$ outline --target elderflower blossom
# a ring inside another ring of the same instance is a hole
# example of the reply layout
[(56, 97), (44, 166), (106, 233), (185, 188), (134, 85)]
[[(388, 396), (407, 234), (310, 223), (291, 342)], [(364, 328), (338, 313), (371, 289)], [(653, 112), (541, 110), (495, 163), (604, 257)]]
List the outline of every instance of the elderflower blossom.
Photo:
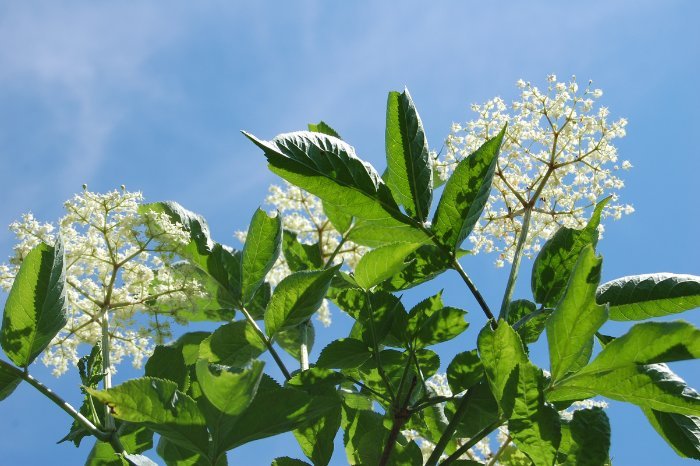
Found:
[(471, 107), (478, 117), (464, 125), (455, 123), (446, 141), (447, 151), (443, 161), (438, 162), (437, 171), (442, 179), (447, 179), (459, 161), (473, 152), (488, 139), (494, 137), (506, 123), (507, 127), (493, 181), (493, 188), (480, 221), (470, 236), (474, 252), (499, 252), (496, 266), (503, 266), (506, 261), (512, 262), (518, 237), (523, 225), (523, 215), (528, 204), (533, 207), (524, 253), (530, 257), (561, 226), (579, 228), (587, 222), (588, 210), (606, 195), (612, 195), (603, 212), (603, 217), (619, 218), (634, 211), (632, 206), (620, 203), (617, 192), (625, 185), (616, 173), (633, 167), (629, 161), (618, 161), (618, 154), (613, 141), (624, 136), (627, 121), (623, 118), (611, 122), (607, 107), (596, 106), (596, 102), (602, 95), (602, 91), (591, 87), (591, 82), (581, 91), (575, 77), (568, 82), (558, 82), (555, 75), (548, 75), (546, 88), (542, 89), (519, 79), (520, 98), (509, 106), (499, 97)]
[(43, 355), (43, 362), (52, 368), (55, 376), (61, 375), (79, 360), (79, 345), (85, 343), (93, 345), (102, 339), (102, 326), (107, 325), (110, 343), (110, 361), (114, 365), (129, 357), (137, 368), (153, 350), (153, 342), (160, 342), (170, 334), (168, 321), (164, 317), (177, 317), (177, 311), (187, 306), (189, 296), (201, 294), (199, 283), (176, 274), (171, 266), (176, 258), (175, 251), (189, 242), (189, 234), (165, 214), (153, 212), (139, 213), (139, 207), (143, 200), (141, 193), (122, 190), (99, 194), (85, 190), (65, 203), (66, 214), (56, 226), (50, 223), (40, 223), (30, 212), (9, 226), (18, 240), (8, 264), (0, 265), (0, 287), (9, 292), (20, 265), (30, 250), (41, 242), (54, 245), (60, 233), (65, 252), (67, 324), (55, 337)]
[[(341, 245), (333, 260), (333, 264), (342, 262), (351, 269), (353, 269), (367, 249), (346, 240), (341, 246), (342, 235), (336, 230), (325, 215), (321, 201), (316, 197), (297, 187), (285, 182), (284, 186), (271, 185), (265, 202), (273, 207), (282, 214), (283, 228), (297, 235), (297, 239), (304, 244), (319, 244), (322, 259), (328, 260)], [(270, 272), (267, 278), (273, 286), (291, 273), (284, 256), (280, 255), (276, 263)], [(327, 328), (331, 323), (331, 315), (328, 300), (324, 299), (320, 308), (317, 312), (317, 319)], [(246, 232), (238, 231), (234, 234), (241, 242), (245, 242)]]

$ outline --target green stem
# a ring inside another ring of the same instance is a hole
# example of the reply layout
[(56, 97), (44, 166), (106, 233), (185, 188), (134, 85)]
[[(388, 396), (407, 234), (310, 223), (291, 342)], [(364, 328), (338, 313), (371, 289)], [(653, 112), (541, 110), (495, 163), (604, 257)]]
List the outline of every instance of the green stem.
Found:
[(463, 269), (455, 257), (452, 263), (452, 267), (456, 270), (471, 292), (479, 304), (487, 318), (490, 320), (494, 320), (494, 316), (490, 309), (485, 300), (470, 278)]
[(489, 461), (486, 466), (494, 466), (500, 457), (508, 446), (512, 440), (510, 433), (506, 438), (505, 440), (494, 455)]
[(111, 436), (110, 432), (105, 432), (96, 427), (91, 421), (84, 416), (71, 405), (50, 389), (27, 372), (20, 369), (5, 361), (0, 360), (0, 365), (4, 370), (25, 381), (35, 388), (79, 423), (83, 425), (93, 436), (103, 441), (109, 441)]
[(480, 431), (473, 437), (458, 449), (444, 461), (439, 466), (446, 466), (452, 463), (457, 460), (470, 449), (504, 422), (502, 419), (498, 419), (498, 420)]
[(507, 320), (508, 316), (509, 305), (511, 301), (521, 262), (522, 256), (528, 233), (532, 210), (532, 205), (528, 205), (525, 209), (523, 220), (522, 228), (520, 232), (510, 272), (499, 315), (499, 319)]
[(256, 333), (267, 348), (278, 366), (282, 372), (286, 380), (290, 380), (291, 375), (275, 349), (271, 341), (258, 325), (249, 312), (244, 306), (240, 306), (240, 309), (249, 323), (253, 328)]
[(396, 402), (396, 396), (389, 380), (381, 364), (381, 362), (374, 324), (374, 315), (369, 291), (365, 292), (366, 302), (369, 312), (369, 326), (373, 347), (373, 351), (372, 351), (379, 374), (386, 387), (393, 404)]
[[(102, 364), (104, 376), (103, 382), (103, 386), (105, 390), (112, 388), (111, 369), (111, 364), (110, 349), (111, 347), (109, 331), (109, 321), (108, 308), (105, 308), (101, 320), (101, 332)], [(109, 408), (105, 406), (104, 426), (106, 431), (113, 432), (116, 430), (115, 420), (111, 414)]]
[(442, 434), (432, 453), (426, 462), (426, 466), (435, 466), (439, 460), (445, 449), (455, 433), (457, 428), (457, 426), (466, 413), (469, 404), (474, 392), (471, 388), (461, 399), (457, 407), (457, 410)]

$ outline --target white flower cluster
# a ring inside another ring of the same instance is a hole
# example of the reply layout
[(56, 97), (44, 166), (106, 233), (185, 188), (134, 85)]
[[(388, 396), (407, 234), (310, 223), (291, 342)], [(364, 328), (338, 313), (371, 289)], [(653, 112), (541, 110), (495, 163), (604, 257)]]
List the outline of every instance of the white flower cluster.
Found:
[[(163, 318), (169, 316), (176, 317), (177, 311), (187, 305), (189, 295), (200, 293), (198, 283), (178, 275), (171, 267), (179, 247), (189, 242), (189, 234), (178, 224), (173, 223), (167, 215), (151, 212), (140, 215), (139, 206), (143, 199), (141, 193), (127, 192), (124, 188), (103, 194), (95, 193), (85, 190), (64, 204), (66, 215), (60, 220), (58, 231), (63, 242), (66, 256), (66, 288), (68, 323), (54, 339), (43, 356), (43, 363), (52, 367), (54, 375), (60, 375), (79, 359), (78, 348), (83, 342), (92, 345), (101, 340), (103, 324), (108, 327), (111, 363), (116, 364), (126, 357), (131, 358), (134, 366), (139, 367), (152, 350), (153, 341), (159, 342), (169, 335), (169, 322)], [(9, 264), (0, 265), (0, 285), (5, 291), (9, 291), (20, 264), (29, 251), (40, 242), (54, 244), (57, 234), (55, 226), (49, 223), (39, 223), (30, 212), (9, 226), (18, 240)]]
[[(336, 252), (332, 263), (342, 262), (352, 270), (367, 249), (348, 241), (341, 243), (342, 236), (332, 225), (324, 213), (321, 201), (316, 197), (297, 187), (285, 182), (284, 186), (271, 185), (265, 202), (274, 208), (282, 214), (283, 228), (296, 234), (298, 240), (305, 244), (319, 244), (322, 258), (327, 261)], [(268, 280), (274, 286), (291, 272), (282, 254), (268, 276)], [(326, 327), (331, 324), (331, 315), (328, 301), (324, 299), (323, 303), (317, 314), (317, 319)], [(238, 231), (234, 234), (241, 242), (245, 242), (246, 231)]]
[(439, 162), (437, 168), (441, 178), (446, 179), (459, 161), (473, 152), (488, 139), (494, 137), (506, 123), (507, 128), (494, 178), (493, 188), (481, 220), (470, 237), (475, 252), (499, 252), (496, 266), (503, 266), (505, 261), (512, 262), (524, 212), (528, 205), (533, 210), (524, 253), (529, 256), (561, 226), (580, 227), (585, 224), (591, 208), (607, 194), (613, 196), (602, 215), (616, 219), (635, 210), (631, 206), (619, 203), (617, 191), (625, 185), (615, 172), (627, 169), (633, 166), (627, 161), (620, 161), (613, 140), (625, 136), (626, 119), (610, 121), (607, 107), (596, 107), (596, 102), (602, 95), (602, 90), (591, 88), (591, 82), (581, 91), (575, 77), (567, 82), (558, 82), (556, 76), (550, 74), (545, 90), (519, 79), (520, 99), (508, 106), (499, 96), (481, 105), (471, 105), (478, 118), (463, 124), (454, 124), (446, 142), (447, 149), (444, 160)]
[[(512, 460), (507, 464), (517, 464), (513, 460), (522, 458), (522, 464), (530, 464), (529, 460), (512, 442), (507, 426), (503, 425), (499, 427), (494, 439), (485, 436), (463, 455), (462, 459), (467, 459), (493, 465), (503, 464), (497, 460), (509, 458)], [(454, 395), (449, 386), (446, 375), (438, 373), (426, 380), (426, 387), (432, 396), (450, 397)], [(588, 399), (574, 402), (568, 409), (558, 412), (563, 420), (571, 420), (575, 411), (584, 409), (599, 408), (604, 409), (608, 407), (607, 403), (601, 400)], [(419, 444), (425, 461), (429, 458), (435, 448), (435, 444), (421, 437), (418, 432), (411, 430), (401, 432), (408, 441), (415, 440)], [(456, 439), (458, 445), (464, 445), (469, 439), (462, 438)], [(491, 441), (496, 440), (496, 450), (492, 449)], [(448, 455), (443, 455), (442, 459), (446, 459)]]

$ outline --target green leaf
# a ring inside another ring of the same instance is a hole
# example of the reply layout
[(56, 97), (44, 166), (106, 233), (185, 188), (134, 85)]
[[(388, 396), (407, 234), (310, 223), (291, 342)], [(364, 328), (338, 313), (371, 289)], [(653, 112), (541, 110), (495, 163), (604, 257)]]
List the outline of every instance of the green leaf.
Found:
[(255, 440), (268, 437), (292, 430), (312, 423), (335, 408), (339, 402), (337, 396), (312, 396), (300, 390), (294, 388), (266, 387), (261, 383), (258, 392), (250, 406), (239, 416), (222, 425), (219, 436), (222, 440), (221, 449), (228, 450)]
[(271, 337), (281, 330), (295, 326), (307, 320), (318, 310), (327, 291), (333, 277), (340, 267), (339, 265), (324, 270), (296, 272), (284, 278), (276, 287), (266, 310), (265, 317), (265, 326), (267, 334)]
[(434, 231), (442, 243), (456, 250), (470, 233), (478, 221), (488, 199), (498, 156), (506, 128), (504, 127), (497, 136), (487, 141), (473, 153), (459, 162), (445, 187), (432, 223)]
[(496, 329), (492, 329), (489, 323), (483, 328), (478, 337), (477, 344), (480, 357), (491, 389), (503, 413), (508, 417), (512, 411), (517, 387), (518, 371), (517, 366), (528, 361), (520, 337), (504, 320), (500, 320)]
[(182, 335), (174, 342), (170, 345), (181, 350), (184, 360), (186, 366), (190, 366), (195, 364), (199, 358), (200, 346), (202, 341), (209, 337), (212, 333), (204, 331), (198, 331), (194, 332), (189, 332)]
[[(457, 426), (457, 433), (460, 438), (469, 438), (474, 436), (481, 430), (499, 419), (499, 406), (486, 380), (483, 380), (469, 389), (468, 394), (469, 398), (466, 410)], [(456, 404), (461, 402), (461, 400), (447, 401), (445, 410), (450, 420), (454, 415), (456, 408)]]
[(206, 220), (201, 216), (186, 209), (176, 202), (172, 201), (166, 201), (164, 202), (159, 202), (144, 204), (139, 207), (139, 213), (147, 217), (151, 213), (163, 213), (169, 216), (173, 222), (179, 223), (190, 234), (191, 242), (180, 251), (179, 251), (182, 256), (199, 263), (198, 259), (209, 254), (214, 246)]
[(663, 364), (651, 364), (649, 365), (627, 365), (601, 373), (594, 372), (578, 373), (568, 377), (549, 389), (547, 397), (550, 402), (579, 400), (599, 395), (621, 401), (632, 403), (644, 408), (649, 408), (665, 412), (696, 416), (700, 416), (700, 395)]
[(324, 262), (321, 253), (319, 243), (311, 244), (306, 244), (300, 243), (297, 239), (297, 234), (288, 230), (284, 230), (283, 243), (283, 251), (284, 257), (291, 271), (312, 270), (323, 268)]
[[(303, 342), (307, 347), (307, 353), (310, 353), (313, 347), (315, 340), (315, 329), (310, 319), (296, 326), (279, 331), (275, 336), (275, 340), (284, 351), (299, 361), (301, 360), (301, 349), (300, 347)], [(306, 334), (304, 338), (304, 329), (306, 329)]]
[(198, 361), (196, 367), (197, 379), (205, 396), (216, 409), (230, 416), (240, 415), (250, 404), (255, 395), (262, 376), (262, 371), (265, 364), (261, 361), (252, 361), (250, 369), (234, 372), (225, 366), (213, 366), (217, 373), (212, 373), (212, 368), (205, 359)]
[(403, 346), (407, 340), (406, 333), (406, 312), (399, 298), (387, 292), (366, 292), (358, 288), (348, 288), (337, 293), (334, 299), (339, 308), (347, 313), (357, 321), (353, 329), (357, 333), (352, 333), (350, 337), (360, 337), (368, 346), (387, 344), (394, 346)]
[(388, 97), (386, 117), (386, 130), (387, 184), (390, 188), (395, 199), (402, 205), (411, 216), (422, 222), (426, 221), (431, 205), (433, 180), (428, 145), (422, 123), (408, 90), (406, 88), (403, 93), (390, 92)]
[(604, 207), (610, 199), (609, 197), (597, 204), (589, 221), (583, 229), (573, 229), (565, 227), (560, 228), (545, 244), (534, 261), (531, 282), (531, 287), (535, 301), (546, 307), (555, 307), (564, 292), (572, 272), (584, 247), (591, 244), (594, 250), (599, 236), (597, 228), (600, 222), (601, 214)]
[(574, 369), (574, 365), (591, 345), (595, 333), (607, 319), (607, 312), (606, 307), (595, 304), (595, 291), (599, 282), (602, 258), (596, 257), (592, 244), (584, 247), (574, 268), (564, 294), (561, 300), (547, 321), (546, 328), (550, 357), (552, 383), (556, 383), (570, 371)]
[(115, 418), (134, 423), (140, 423), (183, 447), (207, 456), (208, 452), (209, 437), (205, 425), (205, 421), (194, 400), (185, 394), (177, 390), (177, 384), (171, 381), (144, 377), (130, 380), (113, 388), (101, 391), (89, 388), (86, 389), (92, 396), (109, 407), (112, 414)]
[(265, 351), (266, 348), (260, 337), (249, 323), (244, 320), (229, 323), (220, 327), (208, 337), (202, 341), (199, 347), (199, 357), (205, 359), (209, 362), (234, 367), (241, 367), (247, 365), (252, 359), (256, 358)]
[(302, 427), (294, 431), (294, 435), (302, 450), (307, 457), (313, 462), (314, 466), (327, 466), (332, 458), (334, 447), (334, 439), (340, 427), (341, 421), (341, 406), (339, 402), (335, 408), (316, 420), (314, 423)]
[(599, 304), (608, 303), (610, 311), (610, 319), (618, 321), (641, 320), (673, 314), (700, 307), (700, 276), (664, 273), (652, 274), (631, 276), (620, 278), (602, 285), (598, 288), (596, 299)]
[(341, 209), (332, 204), (322, 201), (323, 210), (328, 219), (336, 230), (340, 233), (346, 233), (353, 223), (353, 219), (352, 215), (348, 215)]
[(700, 460), (700, 417), (696, 416), (689, 416), (678, 414), (668, 413), (646, 408), (641, 408), (650, 423), (661, 437), (669, 444), (679, 456)]
[(282, 221), (279, 213), (271, 217), (261, 209), (257, 209), (251, 220), (241, 258), (242, 298), (244, 304), (248, 303), (264, 280), (266, 275), (270, 271), (278, 257), (280, 252), (282, 236)]
[(584, 466), (596, 466), (608, 464), (609, 460), (610, 436), (611, 432), (608, 417), (600, 407), (590, 409), (582, 409), (574, 411), (572, 419), (562, 425), (562, 440), (559, 454), (561, 463), (566, 464), (572, 464)]
[[(189, 258), (190, 262), (179, 264), (177, 270), (185, 276), (197, 279), (203, 286), (205, 293), (204, 297), (196, 295), (188, 296), (190, 308), (179, 311), (178, 315), (184, 317), (190, 321), (227, 321), (232, 319), (235, 313), (234, 309), (240, 307), (241, 293), (241, 252), (229, 249), (217, 243), (212, 246), (211, 252), (205, 255), (195, 255)], [(172, 311), (168, 307), (165, 311)]]
[(476, 350), (472, 350), (457, 354), (450, 363), (447, 369), (447, 377), (448, 383), (453, 393), (459, 393), (470, 388), (480, 382), (484, 377), (484, 369)]
[(607, 344), (594, 360), (580, 371), (585, 374), (595, 374), (600, 375), (617, 368), (635, 364), (640, 365), (700, 358), (700, 331), (691, 324), (681, 321), (674, 322), (650, 322), (638, 324), (632, 327), (629, 332)]
[[(207, 458), (199, 454), (181, 447), (161, 436), (157, 446), (157, 453), (165, 462), (166, 466), (211, 466), (212, 464)], [(216, 464), (226, 464), (225, 460), (223, 463), (220, 462)]]
[(398, 273), (406, 267), (406, 258), (421, 245), (418, 244), (406, 243), (393, 243), (370, 251), (363, 256), (355, 267), (354, 275), (355, 279), (360, 286), (366, 290), (390, 278)]
[(133, 462), (129, 463), (119, 456), (109, 443), (97, 440), (95, 444), (90, 452), (86, 461), (86, 466), (127, 466), (134, 463), (138, 466), (157, 466), (157, 464), (145, 456), (136, 454), (149, 450), (153, 447), (153, 433), (147, 428), (133, 424), (123, 423), (118, 427), (119, 440), (125, 450), (131, 454), (127, 457)]
[(359, 340), (351, 338), (342, 338), (332, 342), (323, 349), (317, 361), (317, 366), (323, 368), (349, 369), (359, 367), (366, 361), (371, 358), (371, 354), (366, 344)]
[(312, 466), (306, 462), (298, 459), (287, 457), (279, 457), (275, 458), (271, 464), (271, 466)]
[(315, 132), (324, 134), (335, 137), (335, 138), (342, 139), (338, 133), (330, 126), (323, 121), (321, 121), (317, 124), (308, 124), (308, 131)]
[(116, 452), (109, 443), (96, 440), (95, 444), (89, 453), (84, 466), (129, 466), (128, 462), (116, 453)]
[(512, 416), (507, 423), (509, 431), (519, 449), (526, 453), (536, 466), (545, 465), (550, 466), (554, 464), (561, 439), (559, 420), (559, 415), (556, 409), (544, 401), (544, 389), (545, 381), (541, 370), (529, 362), (522, 362), (519, 366), (518, 374), (517, 391)]
[(340, 208), (348, 214), (361, 218), (378, 220), (392, 218), (397, 223), (412, 224), (412, 220), (401, 213), (388, 188), (379, 175), (370, 165), (356, 157), (353, 147), (336, 138), (317, 133), (301, 132), (282, 134), (270, 141), (263, 141), (248, 133), (243, 134), (264, 151), (272, 171), (293, 184), (315, 195), (327, 203)]
[(418, 285), (434, 278), (446, 270), (451, 267), (451, 258), (441, 248), (431, 245), (422, 245), (417, 249), (405, 258), (406, 266), (400, 271), (379, 285), (380, 288), (389, 291), (398, 291), (407, 289)]
[(65, 270), (63, 246), (60, 237), (54, 247), (41, 243), (28, 253), (21, 265), (6, 301), (4, 315), (0, 332), (0, 343), (7, 356), (19, 367), (27, 367), (48, 345), (54, 337), (67, 323), (65, 307)]
[(178, 386), (179, 390), (184, 390), (187, 379), (187, 369), (182, 351), (178, 348), (170, 346), (164, 346), (158, 345), (145, 365), (145, 376), (150, 377), (164, 379), (175, 382)]
[(397, 223), (392, 218), (376, 220), (357, 219), (346, 235), (348, 240), (358, 244), (374, 248), (397, 243), (403, 243), (420, 244), (428, 241), (428, 235), (426, 231), (407, 224)]
[[(523, 342), (527, 344), (536, 342), (545, 328), (545, 324), (549, 315), (548, 313), (544, 312), (537, 314), (537, 305), (529, 300), (521, 299), (509, 302), (509, 309), (507, 319), (508, 323), (516, 329), (520, 335)], [(524, 322), (516, 328), (516, 324), (522, 320)], [(533, 317), (528, 317), (534, 315)]]
[(414, 337), (414, 342), (415, 348), (422, 348), (449, 340), (457, 336), (467, 329), (468, 325), (464, 318), (466, 311), (452, 307), (445, 307), (432, 313), (420, 326), (417, 330)]
[(0, 364), (0, 401), (1, 401), (8, 397), (12, 393), (22, 380), (18, 375), (10, 371), (2, 364)]

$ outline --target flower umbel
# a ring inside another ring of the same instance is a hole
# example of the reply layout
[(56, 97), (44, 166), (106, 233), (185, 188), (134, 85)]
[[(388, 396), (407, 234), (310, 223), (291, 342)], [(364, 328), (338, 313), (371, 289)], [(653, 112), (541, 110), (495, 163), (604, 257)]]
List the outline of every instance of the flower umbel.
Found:
[[(20, 264), (29, 251), (41, 241), (52, 245), (60, 231), (66, 254), (67, 301), (68, 323), (54, 339), (43, 356), (43, 363), (52, 367), (54, 375), (60, 375), (78, 361), (78, 347), (81, 343), (94, 344), (103, 338), (103, 324), (108, 328), (111, 364), (117, 364), (127, 356), (137, 368), (152, 350), (153, 341), (159, 342), (170, 335), (169, 324), (165, 317), (172, 316), (189, 301), (188, 295), (199, 292), (197, 283), (181, 277), (172, 267), (178, 247), (189, 242), (189, 234), (165, 215), (151, 212), (140, 214), (139, 207), (143, 199), (141, 193), (122, 190), (101, 194), (85, 190), (64, 204), (66, 215), (60, 220), (58, 229), (52, 224), (38, 222), (31, 213), (24, 215), (21, 220), (10, 225), (18, 240), (9, 264), (0, 266), (0, 286), (9, 292)], [(144, 314), (146, 318), (137, 318), (137, 314)]]
[(580, 228), (587, 220), (587, 211), (606, 195), (612, 195), (611, 202), (604, 208), (603, 217), (618, 218), (635, 210), (629, 205), (620, 203), (617, 192), (625, 185), (616, 173), (632, 167), (628, 161), (618, 162), (618, 153), (612, 141), (625, 135), (626, 119), (610, 121), (607, 107), (596, 106), (596, 102), (602, 95), (602, 91), (591, 87), (591, 82), (581, 91), (575, 77), (567, 82), (558, 82), (555, 75), (550, 75), (545, 90), (519, 79), (520, 98), (508, 107), (502, 98), (497, 97), (481, 105), (472, 105), (471, 109), (477, 113), (477, 118), (464, 124), (454, 124), (448, 137), (445, 159), (437, 164), (440, 175), (445, 180), (459, 161), (473, 152), (488, 139), (496, 135), (504, 125), (508, 125), (493, 183), (493, 189), (480, 222), (470, 236), (475, 252), (499, 252), (496, 266), (503, 266), (505, 261), (512, 262), (525, 210), (531, 209), (531, 219), (523, 253), (527, 255), (538, 251), (542, 244), (561, 226)]

